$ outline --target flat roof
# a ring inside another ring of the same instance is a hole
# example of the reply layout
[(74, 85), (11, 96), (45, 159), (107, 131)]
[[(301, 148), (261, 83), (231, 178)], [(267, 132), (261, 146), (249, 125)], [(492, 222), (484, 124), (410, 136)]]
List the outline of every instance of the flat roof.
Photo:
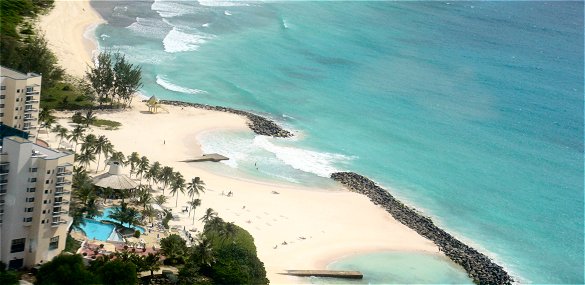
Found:
[(25, 74), (11, 69), (3, 66), (0, 66), (0, 76), (3, 77), (9, 77), (18, 80), (25, 80), (31, 78), (38, 77), (41, 76), (35, 73), (31, 73)]
[(30, 141), (26, 139), (16, 136), (10, 136), (12, 137), (7, 137), (4, 139), (9, 139), (19, 143), (31, 143), (32, 145), (32, 151), (38, 153), (38, 155), (43, 156), (43, 158), (48, 159), (55, 159), (63, 157), (70, 155), (72, 155), (72, 153), (66, 152), (62, 152), (52, 149), (41, 146)]

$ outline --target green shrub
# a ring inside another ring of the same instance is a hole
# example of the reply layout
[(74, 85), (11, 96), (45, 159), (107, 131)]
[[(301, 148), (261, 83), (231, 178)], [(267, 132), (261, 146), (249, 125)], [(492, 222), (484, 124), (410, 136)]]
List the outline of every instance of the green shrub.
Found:
[(139, 238), (141, 234), (141, 233), (139, 230), (135, 230), (135, 231), (133, 235), (135, 238)]

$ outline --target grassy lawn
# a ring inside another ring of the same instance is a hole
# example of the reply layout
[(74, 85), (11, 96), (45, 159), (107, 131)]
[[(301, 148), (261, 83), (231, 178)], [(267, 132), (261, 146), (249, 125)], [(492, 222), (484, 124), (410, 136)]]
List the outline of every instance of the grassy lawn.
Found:
[(117, 130), (121, 125), (122, 124), (118, 122), (105, 119), (95, 119), (91, 125), (104, 128), (107, 130)]
[(42, 91), (40, 105), (41, 108), (45, 108), (61, 110), (75, 110), (87, 108), (94, 104), (85, 96), (75, 89), (74, 85), (70, 83), (63, 82), (59, 82), (54, 86), (50, 88), (43, 88)]
[(76, 252), (79, 248), (81, 246), (81, 242), (76, 240), (69, 235), (68, 234), (66, 241), (66, 243), (64, 251), (70, 252), (72, 253), (76, 253)]

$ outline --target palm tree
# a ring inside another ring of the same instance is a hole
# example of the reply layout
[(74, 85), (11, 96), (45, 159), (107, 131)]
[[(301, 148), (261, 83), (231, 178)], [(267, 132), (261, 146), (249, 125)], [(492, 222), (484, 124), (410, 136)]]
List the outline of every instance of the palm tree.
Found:
[(178, 205), (178, 196), (179, 192), (180, 192), (184, 194), (185, 190), (185, 180), (180, 172), (175, 172), (173, 176), (173, 179), (171, 185), (171, 189), (170, 194), (172, 195), (176, 195), (176, 208)]
[(125, 166), (126, 164), (126, 162), (125, 157), (123, 153), (118, 151), (113, 151), (111, 156), (109, 159), (109, 161), (115, 161), (119, 162), (120, 165)]
[(51, 126), (53, 124), (56, 122), (55, 118), (52, 114), (53, 110), (52, 109), (44, 108), (39, 112), (39, 117), (38, 119), (42, 124), (45, 128), (47, 132), (47, 136), (49, 135), (48, 130)]
[(110, 157), (114, 154), (115, 150), (114, 149), (114, 145), (110, 142), (108, 141), (104, 147), (104, 152), (103, 152), (105, 157), (104, 162), (104, 167), (103, 169), (104, 171), (107, 166), (109, 161), (110, 161)]
[(143, 219), (144, 218), (148, 218), (150, 223), (152, 223), (153, 218), (157, 216), (158, 211), (151, 206), (152, 205), (148, 205), (141, 211)]
[(237, 228), (233, 222), (228, 222), (230, 223), (225, 223), (222, 230), (222, 233), (221, 233), (223, 237), (222, 240), (222, 246), (224, 242), (229, 239), (233, 239), (236, 235), (238, 230), (237, 229)]
[(94, 149), (96, 145), (97, 141), (97, 137), (93, 134), (89, 134), (85, 136), (84, 141), (80, 150), (82, 152), (88, 150), (93, 153), (95, 154)]
[(189, 217), (192, 209), (193, 211), (193, 219), (192, 224), (194, 224), (195, 216), (195, 211), (197, 207), (201, 205), (201, 200), (199, 199), (194, 199), (188, 203), (190, 207), (191, 208), (189, 212)]
[(156, 183), (160, 175), (161, 169), (161, 165), (158, 161), (151, 164), (146, 174), (146, 177), (149, 182), (149, 186), (151, 183), (151, 181)]
[(137, 165), (137, 174), (140, 174), (140, 185), (144, 174), (148, 172), (149, 166), (149, 160), (146, 156), (142, 156), (138, 162)]
[(115, 207), (111, 214), (110, 213), (110, 218), (119, 221), (122, 225), (124, 224), (128, 224), (128, 227), (131, 228), (134, 226), (139, 224), (139, 220), (140, 214), (136, 209), (129, 207), (128, 207), (127, 203), (122, 202), (120, 206), (119, 207)]
[(96, 119), (96, 118), (95, 114), (94, 114), (92, 109), (89, 109), (85, 114), (85, 116), (83, 118), (84, 124), (85, 122), (86, 127), (89, 127), (90, 124), (94, 124), (93, 123)]
[(163, 185), (163, 196), (165, 190), (171, 182), (172, 182), (174, 173), (173, 168), (168, 166), (164, 166), (161, 171), (160, 176), (157, 180), (162, 181)]
[(138, 205), (142, 205), (144, 209), (145, 209), (148, 204), (152, 201), (153, 197), (151, 193), (150, 192), (150, 188), (149, 190), (148, 186), (139, 186), (137, 194), (137, 203)]
[(188, 183), (187, 188), (189, 197), (192, 198), (196, 194), (199, 198), (200, 192), (205, 192), (205, 186), (204, 188), (205, 183), (199, 178), (201, 177), (196, 177), (192, 178), (191, 182)]
[(198, 259), (199, 264), (210, 266), (214, 263), (215, 259), (213, 255), (212, 243), (211, 242), (203, 233), (199, 233), (197, 236), (198, 243), (196, 247), (195, 248), (195, 255), (198, 257), (199, 261)]
[(159, 270), (160, 268), (161, 263), (160, 258), (160, 253), (156, 252), (157, 253), (148, 253), (148, 255), (143, 257), (143, 262), (145, 269), (150, 271), (151, 275), (151, 277), (153, 276), (153, 272)]
[(77, 161), (80, 165), (84, 165), (86, 169), (87, 168), (91, 162), (95, 161), (95, 155), (90, 149), (86, 149), (80, 154), (75, 154), (75, 161)]
[(71, 142), (75, 142), (75, 152), (77, 152), (77, 146), (78, 144), (84, 136), (85, 129), (83, 126), (79, 125), (77, 125), (72, 131), (69, 137), (69, 141)]
[(167, 201), (168, 199), (167, 197), (163, 195), (159, 195), (154, 198), (154, 202), (162, 208)]
[(68, 129), (59, 125), (58, 125), (53, 129), (56, 130), (58, 134), (57, 135), (60, 139), (59, 144), (57, 148), (59, 148), (61, 145), (63, 138), (69, 138)]
[(108, 139), (105, 135), (102, 135), (95, 141), (93, 149), (94, 153), (98, 155), (96, 170), (96, 173), (98, 170), (101, 157), (102, 152), (103, 153), (108, 154), (111, 150), (112, 145)]
[(211, 220), (217, 216), (217, 214), (212, 208), (208, 208), (205, 213), (204, 216), (199, 219), (200, 220), (204, 222), (206, 224), (211, 221)]
[(102, 188), (101, 192), (103, 197), (102, 198), (104, 199), (104, 203), (105, 203), (107, 202), (107, 198), (114, 194), (115, 192), (113, 188), (108, 187), (106, 188)]
[(137, 166), (140, 161), (140, 157), (138, 153), (137, 152), (133, 152), (132, 154), (128, 156), (127, 161), (130, 165), (131, 168), (130, 173), (130, 177), (135, 171)]

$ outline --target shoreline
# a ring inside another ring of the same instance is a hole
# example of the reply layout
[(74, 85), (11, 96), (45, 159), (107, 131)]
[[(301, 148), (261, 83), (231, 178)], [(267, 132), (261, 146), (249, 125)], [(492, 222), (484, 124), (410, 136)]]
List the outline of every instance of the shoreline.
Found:
[[(278, 275), (286, 269), (301, 269), (309, 265), (320, 269), (340, 259), (360, 254), (385, 251), (423, 252), (447, 257), (435, 244), (393, 218), (382, 208), (374, 205), (365, 197), (341, 187), (335, 193), (329, 189), (268, 183), (240, 178), (229, 178), (191, 165), (179, 164), (177, 158), (186, 154), (201, 153), (201, 149), (185, 143), (194, 141), (197, 134), (206, 131), (238, 129), (250, 129), (257, 134), (288, 138), (293, 134), (280, 127), (271, 120), (249, 112), (224, 107), (174, 101), (161, 100), (161, 103), (176, 107), (173, 112), (184, 114), (178, 107), (187, 106), (203, 109), (202, 113), (187, 111), (190, 115), (205, 117), (209, 120), (203, 128), (181, 132), (177, 127), (183, 126), (183, 119), (152, 121), (150, 125), (164, 126), (160, 131), (168, 144), (178, 147), (167, 152), (152, 150), (160, 147), (160, 142), (150, 142), (144, 146), (138, 146), (136, 136), (121, 135), (122, 129), (115, 132), (113, 143), (126, 153), (136, 151), (154, 161), (154, 157), (182, 172), (199, 176), (211, 185), (209, 195), (205, 194), (204, 204), (211, 206), (227, 221), (232, 221), (249, 231), (255, 239), (259, 258), (264, 262), (269, 280), (274, 283), (310, 283), (309, 279)], [(42, 17), (40, 23), (51, 48), (56, 54), (60, 64), (69, 73), (75, 76), (83, 76), (87, 64), (91, 64), (92, 53), (97, 47), (97, 43), (84, 35), (105, 21), (91, 6), (89, 0), (79, 1), (57, 1), (49, 14)], [(135, 118), (137, 107), (127, 111), (108, 115), (120, 116), (126, 124), (134, 119), (130, 135), (140, 133), (138, 143), (149, 141), (152, 130), (147, 126), (137, 126), (142, 121)], [(233, 199), (227, 204), (224, 197), (217, 197), (221, 188), (230, 189), (247, 188), (237, 192), (246, 192), (245, 197)], [(267, 213), (280, 213), (278, 219), (266, 220), (264, 225), (256, 226), (256, 219), (264, 220)], [(272, 199), (276, 190), (280, 191), (279, 198), (286, 198), (265, 208), (265, 202)], [(294, 237), (304, 230), (312, 234), (309, 239), (300, 241)], [(111, 131), (95, 130), (95, 134), (104, 134), (111, 139)], [(283, 239), (290, 242), (286, 246), (272, 247)], [(181, 219), (180, 225), (191, 227), (190, 220)], [(249, 209), (267, 209), (248, 216)], [(181, 195), (181, 203), (187, 201), (187, 196)], [(174, 208), (174, 196), (168, 203)], [(243, 203), (247, 210), (238, 211)], [(196, 118), (193, 123), (200, 124), (200, 118)], [(341, 227), (337, 224), (340, 219), (344, 221)], [(325, 217), (319, 216), (324, 212), (328, 213)], [(273, 230), (266, 230), (271, 227), (279, 227)], [(337, 203), (344, 206), (329, 205)]]
[(94, 29), (99, 25), (106, 22), (97, 11), (95, 11), (91, 5), (89, 0), (77, 1), (55, 1), (54, 6), (49, 13), (40, 17), (37, 26), (44, 34), (49, 46), (56, 56), (58, 60), (58, 64), (65, 69), (66, 73), (76, 77), (84, 77), (87, 65), (93, 65), (93, 51), (97, 49), (97, 40), (86, 35), (90, 30)]
[[(211, 207), (227, 222), (233, 222), (247, 230), (254, 237), (260, 259), (265, 265), (267, 276), (272, 283), (310, 283), (310, 279), (279, 275), (287, 269), (321, 269), (341, 258), (358, 254), (383, 251), (420, 252), (444, 256), (434, 244), (391, 217), (382, 208), (374, 206), (367, 197), (338, 186), (333, 189), (275, 183), (271, 181), (255, 180), (245, 176), (233, 178), (214, 173), (195, 163), (179, 162), (185, 157), (199, 154), (201, 150), (196, 141), (197, 135), (202, 132), (230, 130), (249, 131), (245, 117), (229, 113), (174, 106), (168, 106), (169, 113), (149, 114), (145, 105), (137, 99), (132, 108), (122, 112), (96, 111), (97, 117), (107, 115), (109, 119), (121, 122), (122, 126), (119, 130), (111, 131), (93, 128), (94, 135), (106, 135), (118, 151), (128, 154), (134, 151), (149, 158), (151, 162), (158, 161), (179, 171), (188, 179), (197, 176), (204, 180), (208, 189), (201, 197), (203, 203), (195, 212), (195, 223), (185, 214), (181, 214), (180, 209), (189, 199), (186, 195), (180, 194), (176, 205), (176, 197), (170, 197), (167, 206), (180, 216), (180, 220), (169, 224), (189, 228), (201, 228), (202, 224), (198, 220), (206, 208)], [(59, 124), (72, 129), (68, 119), (59, 119)], [(220, 195), (223, 191), (233, 191), (233, 198)], [(52, 133), (50, 143), (59, 142)], [(95, 162), (89, 169), (94, 176)]]
[(360, 193), (369, 198), (371, 202), (383, 208), (397, 220), (415, 231), (422, 236), (434, 242), (445, 255), (454, 262), (462, 266), (473, 280), (479, 284), (510, 284), (514, 281), (504, 269), (503, 267), (497, 264), (488, 257), (462, 242), (434, 224), (431, 219), (420, 214), (410, 207), (405, 205), (390, 194), (389, 191), (385, 190), (379, 186), (373, 181), (366, 177), (353, 172), (339, 172), (331, 174), (331, 178), (337, 181), (351, 190)]

